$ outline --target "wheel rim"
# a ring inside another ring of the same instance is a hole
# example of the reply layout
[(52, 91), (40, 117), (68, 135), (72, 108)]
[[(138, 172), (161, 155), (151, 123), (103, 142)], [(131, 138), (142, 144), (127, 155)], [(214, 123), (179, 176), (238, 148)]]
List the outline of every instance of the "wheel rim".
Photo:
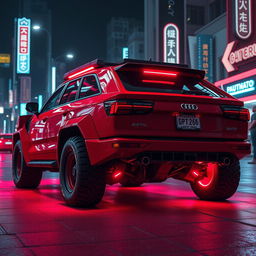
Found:
[(198, 185), (202, 187), (209, 187), (215, 179), (217, 175), (218, 169), (218, 164), (216, 163), (208, 163), (206, 171), (206, 175), (201, 179), (198, 181)]
[(22, 165), (21, 161), (22, 161), (21, 151), (20, 150), (17, 152), (16, 159), (16, 178), (20, 179), (19, 178), (21, 177), (22, 171)]
[(70, 148), (69, 148), (67, 153), (66, 160), (65, 172), (66, 174), (66, 181), (67, 189), (70, 191), (68, 192), (73, 192), (76, 184), (77, 170), (76, 163), (76, 159), (73, 150)]

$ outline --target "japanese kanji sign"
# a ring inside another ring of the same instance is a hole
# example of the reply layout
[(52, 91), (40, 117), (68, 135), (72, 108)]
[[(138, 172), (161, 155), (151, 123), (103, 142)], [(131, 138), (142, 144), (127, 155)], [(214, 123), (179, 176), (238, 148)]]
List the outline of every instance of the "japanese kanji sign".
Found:
[(198, 69), (201, 69), (205, 71), (205, 79), (211, 82), (213, 82), (213, 39), (211, 35), (198, 35), (197, 38), (197, 43), (198, 65)]
[(29, 74), (30, 72), (30, 31), (31, 23), (30, 19), (23, 18), (19, 18), (17, 24), (17, 73), (20, 74)]
[(246, 38), (250, 37), (252, 30), (252, 15), (251, 0), (235, 0), (235, 18), (236, 34), (239, 38), (244, 39), (248, 39)]
[(225, 50), (223, 53), (222, 62), (229, 76), (233, 76), (247, 71), (255, 68), (256, 54), (256, 0), (226, 0), (227, 4), (227, 45)]
[[(156, 2), (158, 7), (158, 11), (156, 15), (158, 24), (157, 25), (157, 29), (154, 33), (158, 39), (155, 46), (158, 50), (157, 59), (161, 61), (172, 63), (186, 63), (186, 31), (186, 16), (185, 12), (186, 10), (185, 6), (186, 6), (185, 0), (155, 0), (150, 2)], [(177, 38), (172, 38), (174, 36)], [(175, 52), (176, 49), (177, 55)]]
[(179, 36), (179, 31), (178, 27), (174, 24), (172, 23), (168, 23), (164, 28), (163, 35), (164, 33), (164, 40), (163, 38), (164, 48), (164, 62), (171, 63), (179, 63), (180, 59), (179, 58), (179, 43), (180, 45)]

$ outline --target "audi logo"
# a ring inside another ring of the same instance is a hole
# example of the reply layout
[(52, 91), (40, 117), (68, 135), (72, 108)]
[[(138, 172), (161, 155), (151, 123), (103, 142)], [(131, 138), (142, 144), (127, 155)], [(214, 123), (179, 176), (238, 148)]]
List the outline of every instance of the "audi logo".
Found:
[(198, 108), (199, 107), (195, 104), (190, 104), (182, 103), (181, 106), (182, 109), (187, 110), (197, 110)]

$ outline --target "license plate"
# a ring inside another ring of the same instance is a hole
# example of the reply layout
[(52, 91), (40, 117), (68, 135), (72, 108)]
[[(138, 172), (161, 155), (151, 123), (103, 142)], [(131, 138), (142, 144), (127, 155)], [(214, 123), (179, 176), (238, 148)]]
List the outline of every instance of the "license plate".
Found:
[(181, 116), (176, 116), (176, 123), (177, 129), (182, 130), (200, 130), (201, 126), (200, 125), (200, 118), (192, 115), (179, 115)]
[(8, 145), (12, 144), (12, 142), (5, 142), (6, 145)]

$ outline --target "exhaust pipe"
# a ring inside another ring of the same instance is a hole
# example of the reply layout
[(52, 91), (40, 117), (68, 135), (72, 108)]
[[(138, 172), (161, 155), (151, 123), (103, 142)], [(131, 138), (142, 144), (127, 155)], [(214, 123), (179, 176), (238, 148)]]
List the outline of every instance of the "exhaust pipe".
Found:
[(147, 166), (151, 163), (151, 159), (147, 156), (145, 156), (141, 158), (141, 163), (143, 166)]

